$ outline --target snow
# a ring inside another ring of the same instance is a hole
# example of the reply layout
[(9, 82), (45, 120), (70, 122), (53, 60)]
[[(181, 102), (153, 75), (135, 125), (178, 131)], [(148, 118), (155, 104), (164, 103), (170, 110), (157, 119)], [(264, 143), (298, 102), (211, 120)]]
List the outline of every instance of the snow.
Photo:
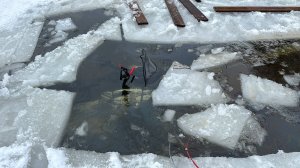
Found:
[(204, 111), (193, 114), (186, 114), (178, 119), (177, 121), (179, 128), (183, 130), (187, 134), (195, 137), (200, 139), (203, 138), (211, 142), (227, 148), (234, 149), (237, 144), (242, 131), (248, 119), (251, 118), (251, 112), (247, 110), (241, 106), (233, 105), (228, 105), (220, 104), (208, 109)]
[(176, 113), (176, 111), (168, 109), (164, 112), (164, 114), (162, 118), (163, 121), (167, 122), (171, 122), (173, 119)]
[(236, 52), (231, 53), (225, 52), (217, 53), (215, 50), (214, 54), (204, 55), (206, 54), (201, 54), (199, 58), (192, 63), (191, 68), (193, 70), (201, 70), (203, 69), (217, 66), (229, 63), (230, 62), (239, 58), (240, 58)]
[(17, 145), (15, 144), (8, 147), (1, 147), (0, 150), (0, 167), (5, 167), (10, 168), (14, 167), (15, 168), (22, 168), (27, 167), (28, 162), (29, 164), (30, 156), (30, 146), (29, 144), (25, 144)]
[[(93, 51), (102, 44), (105, 38), (103, 34), (113, 33), (110, 38), (115, 39), (121, 38), (118, 21), (118, 18), (112, 18), (99, 27), (96, 31), (90, 31), (86, 34), (80, 35), (74, 38), (67, 41), (61, 46), (57, 48), (50, 52), (46, 53), (44, 57), (38, 56), (35, 58), (34, 62), (31, 63), (24, 69), (17, 72), (11, 77), (11, 82), (21, 82), (25, 85), (38, 86), (44, 85), (45, 86), (60, 82), (73, 82), (76, 78), (77, 70), (81, 62)], [(107, 28), (110, 27), (110, 29)]]
[(300, 74), (298, 73), (293, 74), (295, 75), (284, 75), (283, 77), (286, 82), (290, 85), (293, 86), (298, 86), (300, 82)]
[[(271, 6), (276, 5), (295, 6), (300, 5), (300, 1), (284, 1), (280, 0), (271, 2), (266, 0), (240, 0), (242, 1), (229, 0), (219, 1), (221, 0), (205, 1), (198, 3), (192, 1), (198, 9), (199, 9), (208, 17), (209, 21), (207, 22), (198, 22), (183, 6), (180, 2), (174, 1), (180, 12), (186, 25), (184, 28), (179, 28), (174, 25), (164, 1), (160, 0), (146, 1), (148, 0), (140, 0), (139, 4), (149, 23), (147, 26), (137, 26), (129, 9), (126, 5), (116, 8), (122, 17), (122, 24), (124, 31), (124, 36), (126, 40), (136, 42), (165, 43), (205, 43), (243, 41), (249, 41), (273, 39), (285, 39), (290, 38), (294, 39), (300, 37), (299, 26), (300, 28), (300, 12), (280, 13), (263, 13), (259, 12), (239, 13), (217, 13), (213, 10), (213, 6), (218, 5), (222, 5), (226, 6), (231, 5), (252, 5), (259, 6), (266, 5)], [(146, 34), (148, 38), (144, 38)]]
[(88, 127), (88, 123), (85, 121), (76, 129), (75, 134), (79, 136), (86, 136), (87, 135)]
[[(168, 71), (161, 81), (157, 89), (152, 92), (152, 98), (154, 106), (167, 105), (207, 105), (224, 102), (225, 101), (225, 97), (220, 86), (218, 82), (208, 77), (210, 73), (204, 72), (199, 72), (193, 71), (189, 69), (176, 69), (179, 63), (174, 61), (173, 63)], [(207, 86), (215, 91), (208, 94), (206, 92)]]
[(58, 145), (67, 121), (69, 117), (74, 94), (69, 92), (61, 91), (56, 91), (43, 89), (31, 88), (23, 88), (16, 92), (12, 92), (9, 96), (0, 96), (0, 140), (1, 138), (0, 144), (1, 146), (5, 145), (9, 145), (16, 141), (23, 141), (27, 139), (33, 139), (31, 140), (39, 139), (45, 142), (49, 146), (56, 146)]
[(297, 92), (289, 88), (282, 86), (282, 85), (267, 79), (263, 79), (259, 77), (252, 75), (247, 75), (241, 74), (240, 79), (241, 77), (241, 85), (243, 97), (252, 103), (258, 103), (266, 105), (275, 106), (287, 106), (294, 107), (299, 105), (299, 96)]

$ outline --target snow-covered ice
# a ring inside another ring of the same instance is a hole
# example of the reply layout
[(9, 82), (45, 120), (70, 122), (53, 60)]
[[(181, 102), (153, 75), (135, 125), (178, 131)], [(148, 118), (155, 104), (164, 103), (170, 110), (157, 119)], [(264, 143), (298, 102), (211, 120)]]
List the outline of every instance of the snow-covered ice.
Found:
[(23, 22), (19, 24), (21, 25), (16, 26), (11, 30), (0, 30), (0, 68), (14, 63), (20, 63), (29, 61), (33, 53), (38, 40), (39, 35), (42, 29), (44, 23), (42, 22), (37, 22), (31, 23)]
[(236, 147), (242, 131), (244, 127), (247, 122), (251, 117), (251, 112), (243, 107), (232, 104), (233, 105), (227, 105), (222, 104), (214, 106), (204, 111), (193, 114), (186, 114), (181, 117), (177, 120), (178, 126), (187, 134), (193, 136), (197, 138), (202, 138), (207, 140), (213, 143), (232, 149)]
[(243, 97), (252, 103), (258, 103), (266, 105), (275, 106), (289, 106), (293, 107), (299, 105), (299, 96), (297, 92), (289, 88), (282, 86), (282, 85), (267, 79), (263, 79), (259, 77), (252, 75), (246, 75), (242, 74), (240, 75), (241, 81), (241, 85)]
[(62, 136), (65, 127), (69, 117), (73, 99), (74, 95), (75, 94), (63, 91), (56, 91), (43, 89), (31, 88), (23, 88), (17, 92), (13, 92), (6, 96), (0, 96), (0, 146), (13, 144), (16, 140), (23, 141), (27, 139), (38, 139), (44, 141), (49, 146), (57, 146)]
[(109, 38), (118, 39), (121, 37), (119, 27), (119, 18), (113, 18), (103, 24), (95, 31), (91, 31), (86, 34), (80, 35), (74, 38), (67, 41), (61, 46), (52, 51), (45, 54), (45, 56), (37, 56), (34, 62), (30, 63), (25, 69), (18, 71), (11, 77), (11, 82), (21, 82), (26, 85), (36, 86), (45, 85), (51, 85), (58, 82), (73, 82), (76, 78), (77, 70), (81, 62), (93, 51), (102, 44), (106, 36), (104, 38), (104, 34), (111, 34)]
[(217, 66), (225, 64), (230, 62), (239, 58), (238, 53), (234, 52), (233, 53), (223, 52), (213, 52), (216, 54), (208, 54), (210, 55), (201, 54), (199, 58), (192, 63), (191, 68), (193, 70), (199, 70), (203, 69)]
[(298, 73), (297, 73), (293, 75), (284, 75), (283, 77), (284, 79), (289, 85), (294, 86), (298, 86), (300, 82), (300, 74)]
[(176, 113), (176, 111), (168, 109), (164, 112), (162, 119), (163, 121), (170, 122), (172, 121)]
[(199, 3), (192, 1), (191, 2), (206, 15), (209, 20), (208, 22), (202, 22), (198, 23), (196, 19), (187, 11), (180, 2), (174, 1), (180, 12), (186, 25), (184, 28), (179, 28), (174, 25), (164, 1), (162, 0), (151, 0), (153, 1), (140, 0), (139, 4), (149, 23), (147, 26), (138, 26), (135, 22), (131, 13), (127, 6), (119, 6), (118, 11), (123, 18), (122, 23), (124, 31), (124, 36), (126, 40), (137, 42), (174, 43), (178, 42), (183, 43), (209, 43), (218, 42), (241, 41), (248, 41), (270, 39), (299, 38), (300, 34), (299, 27), (300, 17), (300, 12), (280, 13), (263, 13), (259, 12), (239, 13), (217, 13), (213, 10), (213, 6), (218, 5), (252, 5), (260, 6), (269, 5), (267, 6), (282, 5), (289, 6), (300, 5), (300, 1), (284, 1), (280, 0), (271, 2), (266, 0), (243, 0), (239, 1), (231, 0), (226, 0), (222, 1), (218, 0), (206, 1)]
[(166, 74), (161, 81), (157, 89), (152, 92), (152, 98), (154, 106), (165, 105), (208, 105), (218, 103), (225, 102), (225, 97), (219, 84), (219, 83), (211, 78), (211, 73), (205, 72), (199, 72), (193, 71), (189, 69), (177, 69), (174, 67), (178, 67), (179, 62), (173, 62), (173, 63)]

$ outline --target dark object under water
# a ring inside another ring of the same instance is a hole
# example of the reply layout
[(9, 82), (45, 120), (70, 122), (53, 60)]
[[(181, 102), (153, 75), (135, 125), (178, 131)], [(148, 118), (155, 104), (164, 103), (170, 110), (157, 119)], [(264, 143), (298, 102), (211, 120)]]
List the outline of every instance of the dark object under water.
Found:
[(142, 61), (143, 71), (143, 75), (145, 86), (147, 85), (147, 82), (150, 77), (157, 71), (157, 67), (153, 61), (148, 57), (144, 49), (142, 51), (142, 55), (140, 55), (140, 57)]

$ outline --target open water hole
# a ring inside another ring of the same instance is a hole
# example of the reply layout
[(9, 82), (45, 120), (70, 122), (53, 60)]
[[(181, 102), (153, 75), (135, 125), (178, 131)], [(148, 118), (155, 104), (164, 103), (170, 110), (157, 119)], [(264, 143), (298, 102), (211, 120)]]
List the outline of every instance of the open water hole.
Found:
[[(61, 83), (48, 87), (50, 89), (65, 90), (76, 92), (76, 97), (74, 101), (70, 118), (61, 143), (63, 147), (100, 152), (107, 152), (116, 151), (123, 155), (129, 154), (152, 153), (169, 156), (169, 141), (171, 141), (171, 155), (184, 154), (183, 146), (171, 135), (178, 136), (181, 132), (176, 123), (176, 119), (186, 113), (195, 113), (206, 109), (207, 107), (190, 106), (182, 107), (156, 107), (152, 106), (151, 92), (156, 88), (173, 61), (177, 61), (183, 64), (189, 65), (202, 53), (209, 53), (211, 48), (225, 46), (226, 50), (239, 52), (243, 55), (246, 50), (242, 44), (213, 44), (207, 45), (195, 44), (175, 45), (133, 43), (124, 40), (120, 41), (106, 41), (83, 61), (79, 68), (76, 81), (72, 83)], [(300, 151), (300, 137), (298, 133), (300, 129), (300, 108), (283, 108), (282, 111), (268, 107), (258, 110), (247, 104), (246, 108), (252, 111), (261, 125), (267, 132), (264, 143), (253, 151), (228, 150), (205, 141), (200, 141), (186, 135), (181, 141), (188, 143), (193, 156), (226, 156), (243, 157), (254, 154), (261, 155), (275, 153), (280, 150), (287, 152)], [(282, 70), (286, 74), (299, 72), (300, 51), (289, 52), (285, 55), (276, 50), (290, 45), (295, 41), (281, 41), (270, 49), (269, 45), (259, 45), (262, 43), (267, 44), (273, 42), (251, 42), (254, 52), (249, 56), (220, 67), (208, 69), (208, 71), (216, 73), (215, 79), (219, 81), (226, 95), (232, 99), (228, 102), (233, 104), (241, 93), (239, 77), (239, 73), (257, 75), (287, 85), (282, 78)], [(145, 49), (146, 53), (156, 65), (158, 69), (148, 81), (147, 86), (144, 85), (141, 66), (135, 71), (136, 77), (128, 90), (121, 90), (122, 82), (119, 78), (120, 70), (119, 65), (130, 67), (134, 65), (139, 66), (143, 65), (140, 58), (141, 49)], [(72, 13), (48, 19), (55, 19), (71, 17), (78, 29), (69, 35), (69, 39), (96, 27), (110, 17), (103, 14), (104, 9), (86, 12)], [(46, 23), (39, 40), (35, 55), (44, 54), (63, 43), (60, 43), (45, 47), (47, 39), (47, 25)], [(178, 111), (173, 122), (162, 122), (161, 117), (166, 109), (172, 109)], [(76, 131), (84, 123), (88, 123), (84, 134), (79, 135)], [(261, 60), (265, 63), (260, 66), (254, 64), (254, 59)], [(270, 51), (279, 57), (268, 58)], [(299, 86), (292, 88), (299, 91)], [(265, 58), (271, 59), (272, 61), (266, 60)], [(288, 114), (283, 116), (282, 113)]]

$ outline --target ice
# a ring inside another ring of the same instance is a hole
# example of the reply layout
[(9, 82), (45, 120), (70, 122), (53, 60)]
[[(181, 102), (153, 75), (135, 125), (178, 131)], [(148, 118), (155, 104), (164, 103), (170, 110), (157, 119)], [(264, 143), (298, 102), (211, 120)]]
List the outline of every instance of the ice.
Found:
[(88, 124), (85, 120), (81, 125), (81, 126), (76, 129), (75, 134), (79, 136), (86, 136), (87, 134), (88, 128)]
[(80, 0), (59, 0), (61, 1), (56, 1), (49, 4), (50, 8), (46, 11), (45, 12), (45, 16), (50, 17), (48, 16), (59, 15), (72, 12), (87, 11), (102, 8), (111, 8), (115, 5), (113, 4), (118, 4), (122, 3), (115, 0), (85, 0), (84, 3)]
[(5, 66), (2, 68), (0, 68), (0, 80), (2, 80), (3, 76), (6, 74), (11, 74), (25, 67), (25, 64), (23, 63), (16, 63), (9, 65)]
[[(152, 98), (154, 106), (165, 105), (208, 105), (218, 103), (225, 102), (225, 97), (220, 86), (218, 82), (208, 77), (210, 73), (204, 72), (199, 72), (193, 71), (189, 69), (177, 68), (178, 67), (183, 66), (177, 62), (174, 62), (166, 74), (161, 81), (157, 89), (152, 92)], [(208, 86), (216, 92), (211, 92), (210, 95), (206, 94), (206, 89)]]
[(298, 73), (297, 73), (293, 75), (284, 75), (283, 77), (284, 79), (289, 85), (294, 86), (298, 86), (300, 82), (300, 74)]
[(47, 45), (63, 41), (67, 39), (68, 35), (69, 34), (63, 31), (56, 31), (52, 37), (50, 41), (49, 39), (49, 44), (45, 44)]
[(223, 47), (219, 47), (221, 48), (217, 48), (211, 49), (211, 53), (214, 54), (218, 54), (222, 52), (222, 50), (223, 52), (225, 48)]
[(69, 117), (73, 99), (74, 95), (75, 94), (63, 91), (56, 91), (43, 89), (31, 88), (22, 88), (21, 90), (12, 93), (8, 96), (0, 96), (0, 142), (0, 146), (12, 144), (16, 141), (24, 141), (28, 139), (39, 139), (45, 142), (49, 146), (57, 146), (59, 143), (64, 129)]
[[(58, 167), (66, 168), (69, 167), (91, 167), (128, 168), (170, 168), (174, 167), (175, 164), (177, 168), (194, 168), (192, 161), (185, 157), (173, 156), (174, 165), (169, 157), (159, 156), (151, 153), (134, 155), (121, 156), (117, 153), (113, 152), (105, 153), (99, 153), (88, 151), (82, 151), (70, 149), (61, 148), (57, 149), (49, 148), (45, 151), (47, 151), (47, 155), (49, 162), (49, 168)], [(297, 152), (291, 153), (278, 152), (277, 154), (273, 154), (261, 156), (256, 156), (256, 155), (245, 158), (237, 158), (215, 157), (199, 157), (193, 158), (197, 164), (204, 168), (214, 168), (218, 167), (227, 168), (231, 167), (252, 168), (256, 167), (259, 168), (273, 167), (280, 168), (298, 168), (300, 165), (300, 153)]]
[(186, 134), (191, 135), (197, 138), (203, 138), (213, 143), (232, 149), (234, 149), (238, 142), (241, 133), (247, 121), (251, 116), (251, 112), (240, 106), (234, 105), (227, 105), (221, 104), (213, 107), (201, 112), (193, 114), (186, 114), (177, 120), (178, 125)]
[(258, 103), (266, 105), (275, 106), (289, 106), (293, 107), (299, 105), (299, 96), (296, 91), (293, 90), (289, 88), (282, 86), (282, 85), (267, 79), (263, 79), (259, 77), (257, 77), (253, 75), (247, 75), (241, 74), (240, 79), (241, 77), (241, 84), (243, 97), (252, 103)]
[(221, 65), (226, 64), (232, 61), (240, 58), (236, 52), (230, 53), (226, 52), (222, 52), (220, 53), (205, 55), (204, 54), (200, 56), (197, 60), (193, 61), (192, 66), (191, 64), (191, 69), (194, 70), (201, 70), (207, 68), (213, 67)]
[(71, 18), (64, 18), (66, 19), (61, 19), (56, 21), (55, 30), (60, 31), (71, 31), (76, 29), (77, 28), (75, 24), (73, 23)]
[(17, 72), (11, 77), (11, 82), (21, 82), (25, 85), (38, 86), (44, 85), (45, 86), (60, 82), (73, 82), (76, 78), (77, 70), (81, 62), (93, 51), (104, 42), (104, 34), (113, 33), (110, 38), (116, 39), (122, 36), (120, 34), (119, 22), (118, 24), (119, 18), (112, 18), (99, 27), (96, 31), (91, 31), (86, 34), (80, 35), (74, 38), (67, 41), (61, 46), (50, 52), (46, 53), (44, 57), (38, 56), (35, 58), (34, 62), (31, 63), (24, 69)]
[(10, 30), (1, 30), (0, 28), (0, 68), (4, 67), (5, 65), (9, 65), (15, 63), (20, 63), (29, 61), (33, 53), (38, 40), (39, 35), (42, 29), (44, 23), (42, 22), (26, 23), (28, 22), (21, 22), (20, 25), (15, 26)]
[[(248, 41), (270, 39), (296, 38), (300, 37), (299, 25), (300, 19), (300, 12), (279, 13), (262, 13), (258, 12), (240, 13), (217, 13), (213, 10), (213, 6), (218, 5), (252, 5), (259, 6), (263, 5), (270, 6), (278, 5), (293, 6), (299, 6), (300, 2), (296, 1), (272, 1), (272, 2), (265, 0), (244, 0), (240, 1), (230, 0), (222, 1), (218, 0), (214, 1), (204, 1), (200, 3), (193, 2), (197, 8), (201, 10), (208, 18), (209, 22), (202, 22), (198, 23), (196, 19), (186, 10), (180, 2), (174, 1), (179, 10), (186, 25), (184, 28), (179, 28), (174, 25), (164, 1), (160, 0), (154, 0), (150, 1), (142, 0), (139, 3), (150, 25), (139, 27), (135, 22), (130, 11), (126, 5), (117, 9), (123, 18), (122, 23), (124, 31), (124, 36), (126, 40), (137, 42), (174, 43), (209, 43), (218, 42), (241, 41)], [(146, 34), (148, 38), (144, 38)]]
[(22, 168), (27, 167), (28, 164), (30, 159), (30, 144), (24, 143), (25, 144), (17, 145), (16, 144), (6, 147), (1, 147), (0, 150), (0, 167), (3, 168)]
[(168, 109), (164, 112), (164, 114), (162, 118), (163, 121), (170, 122), (172, 121), (176, 113), (176, 111)]

